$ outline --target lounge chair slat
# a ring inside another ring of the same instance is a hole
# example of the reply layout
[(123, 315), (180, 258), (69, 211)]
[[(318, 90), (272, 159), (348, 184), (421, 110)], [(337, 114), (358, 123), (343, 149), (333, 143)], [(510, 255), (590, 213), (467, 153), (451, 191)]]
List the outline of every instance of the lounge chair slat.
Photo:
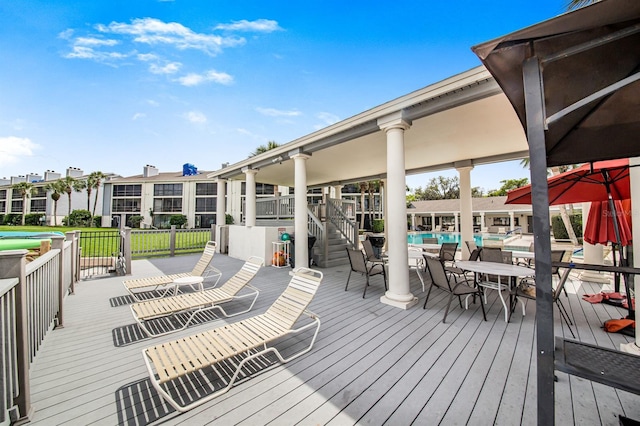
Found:
[[(319, 319), (314, 315), (312, 322), (297, 329), (291, 328), (309, 304), (322, 279), (322, 273), (302, 268), (295, 273), (287, 288), (266, 313), (177, 340), (154, 346), (143, 350), (144, 356), (153, 386), (173, 407), (180, 411), (185, 411), (226, 392), (234, 385), (243, 363), (237, 363), (235, 373), (224, 388), (186, 406), (173, 399), (162, 385), (167, 382), (238, 355), (245, 354), (250, 358), (269, 351), (277, 352), (280, 361), (287, 362), (309, 351), (315, 341), (320, 325)], [(271, 342), (290, 333), (303, 330), (315, 326), (315, 332), (309, 346), (286, 359), (281, 356), (276, 348), (267, 346)], [(305, 290), (296, 289), (294, 285), (301, 274), (307, 274), (311, 272), (316, 274), (320, 278), (312, 280), (306, 279)]]

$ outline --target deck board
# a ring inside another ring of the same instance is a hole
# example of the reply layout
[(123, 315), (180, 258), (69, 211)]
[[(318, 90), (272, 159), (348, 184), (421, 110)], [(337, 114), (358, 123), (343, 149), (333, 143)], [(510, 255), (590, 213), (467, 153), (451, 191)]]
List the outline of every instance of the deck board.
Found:
[[(264, 312), (286, 287), (289, 269), (263, 268), (252, 282), (261, 292), (252, 311), (238, 316), (195, 324), (183, 331), (153, 339), (138, 336), (120, 277), (82, 281), (76, 285), (76, 293), (65, 300), (65, 327), (49, 333), (31, 369), (31, 386), (34, 409), (33, 424), (128, 425), (161, 422), (166, 425), (191, 424), (337, 424), (536, 424), (535, 301), (527, 301), (524, 318), (518, 305), (510, 323), (506, 323), (497, 293), (490, 291), (486, 323), (477, 303), (465, 311), (454, 303), (445, 324), (441, 322), (448, 295), (434, 288), (427, 309), (422, 309), (425, 295), (415, 273), (410, 274), (412, 292), (421, 299), (419, 305), (405, 311), (379, 303), (384, 291), (381, 281), (375, 276), (364, 300), (361, 296), (364, 282), (360, 276), (352, 276), (348, 291), (344, 291), (348, 270), (347, 266), (322, 269), (325, 278), (309, 308), (320, 316), (322, 325), (313, 351), (287, 364), (276, 366), (231, 389), (227, 394), (179, 416), (151, 389), (142, 357), (142, 348)], [(639, 396), (557, 372), (556, 397), (556, 423), (618, 425), (617, 414), (640, 419)], [(604, 320), (623, 316), (624, 311), (612, 306), (583, 302), (580, 296), (610, 287), (573, 280), (567, 284), (568, 297), (562, 296), (580, 340), (614, 348), (631, 339), (623, 335), (606, 333), (600, 328)], [(190, 270), (200, 256), (192, 255), (173, 258), (133, 261), (135, 277)], [(223, 272), (222, 283), (241, 267), (242, 261), (217, 254), (212, 263)], [(286, 352), (302, 345), (300, 337), (288, 337), (277, 344)], [(556, 334), (571, 337), (554, 309)]]

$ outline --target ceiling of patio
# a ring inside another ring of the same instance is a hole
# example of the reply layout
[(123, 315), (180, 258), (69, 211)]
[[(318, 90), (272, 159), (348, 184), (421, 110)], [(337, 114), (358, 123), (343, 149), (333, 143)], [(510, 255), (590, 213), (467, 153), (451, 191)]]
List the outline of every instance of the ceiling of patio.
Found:
[(528, 157), (528, 147), (522, 126), (513, 108), (492, 77), (484, 67), (478, 67), (399, 98), (269, 151), (209, 174), (210, 177), (221, 177), (231, 179), (244, 179), (243, 168), (259, 169), (255, 181), (294, 187), (294, 162), (289, 158), (299, 151), (312, 155), (306, 162), (308, 187), (314, 187), (385, 178), (386, 174), (386, 134), (377, 125), (379, 118), (393, 116), (402, 117), (413, 125), (404, 133), (406, 173), (413, 174), (453, 168), (457, 165), (482, 164)]

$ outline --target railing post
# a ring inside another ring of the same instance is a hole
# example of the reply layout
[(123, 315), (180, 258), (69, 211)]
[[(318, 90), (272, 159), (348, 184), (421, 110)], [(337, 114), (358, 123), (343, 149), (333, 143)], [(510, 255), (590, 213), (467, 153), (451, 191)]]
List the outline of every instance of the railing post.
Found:
[(74, 294), (75, 291), (74, 284), (78, 279), (79, 259), (79, 246), (78, 239), (76, 237), (76, 231), (70, 231), (65, 233), (65, 237), (67, 241), (71, 241), (71, 255), (70, 264), (71, 268), (69, 276), (70, 278), (70, 293)]
[(175, 256), (176, 238), (176, 225), (171, 225), (170, 234), (169, 248), (171, 257)]
[(30, 364), (29, 351), (27, 312), (26, 283), (26, 257), (28, 250), (10, 250), (0, 252), (0, 278), (18, 278), (19, 281), (16, 287), (16, 343), (18, 383), (17, 385), (18, 395), (14, 400), (14, 404), (18, 409), (19, 419), (13, 419), (12, 423), (29, 421), (33, 411), (31, 404), (29, 369)]
[(57, 328), (63, 328), (63, 305), (65, 293), (64, 272), (65, 268), (64, 261), (64, 244), (65, 238), (62, 236), (51, 236), (52, 242), (52, 248), (59, 250), (58, 258), (59, 258), (58, 265), (59, 263), (58, 272), (58, 293), (59, 297), (58, 302), (58, 309), (56, 317), (57, 319)]
[(123, 238), (123, 247), (121, 247), (125, 259), (126, 275), (131, 275), (131, 267), (132, 243), (131, 245), (132, 227), (125, 227), (121, 230), (121, 234)]

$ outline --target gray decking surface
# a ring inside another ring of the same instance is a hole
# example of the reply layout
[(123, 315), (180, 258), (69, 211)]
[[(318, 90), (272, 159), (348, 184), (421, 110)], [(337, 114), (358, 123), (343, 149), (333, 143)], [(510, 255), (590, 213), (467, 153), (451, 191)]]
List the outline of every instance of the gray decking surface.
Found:
[[(425, 297), (415, 273), (411, 272), (412, 290), (420, 299), (420, 304), (406, 311), (379, 303), (383, 288), (380, 277), (373, 277), (366, 299), (362, 299), (363, 279), (354, 275), (348, 292), (343, 291), (349, 266), (323, 269), (324, 280), (310, 308), (322, 318), (320, 333), (312, 351), (298, 359), (255, 376), (219, 398), (179, 416), (151, 389), (141, 351), (145, 347), (263, 312), (284, 289), (289, 280), (289, 269), (263, 268), (252, 283), (262, 291), (252, 312), (227, 319), (210, 321), (167, 336), (141, 340), (125, 298), (121, 278), (107, 278), (78, 282), (75, 294), (66, 298), (65, 327), (50, 332), (31, 369), (32, 400), (35, 411), (31, 423), (44, 425), (65, 424), (167, 424), (334, 425), (369, 424), (379, 425), (432, 424), (512, 425), (536, 423), (535, 305), (529, 300), (525, 318), (518, 307), (510, 323), (506, 324), (495, 292), (490, 292), (486, 323), (476, 303), (465, 311), (455, 303), (445, 325), (442, 321), (446, 294), (434, 288), (426, 311), (421, 308)], [(618, 425), (618, 414), (640, 420), (640, 397), (592, 382), (558, 373), (556, 388), (556, 424)], [(600, 327), (604, 319), (622, 317), (625, 312), (612, 306), (583, 302), (579, 295), (601, 291), (603, 286), (574, 280), (566, 286), (570, 296), (564, 302), (574, 320), (579, 340), (613, 348), (630, 339), (622, 335), (605, 333)], [(134, 277), (190, 270), (199, 256), (185, 256), (133, 263)], [(240, 268), (243, 262), (217, 253), (212, 263), (223, 271), (222, 282)], [(571, 337), (556, 312), (556, 334)]]

